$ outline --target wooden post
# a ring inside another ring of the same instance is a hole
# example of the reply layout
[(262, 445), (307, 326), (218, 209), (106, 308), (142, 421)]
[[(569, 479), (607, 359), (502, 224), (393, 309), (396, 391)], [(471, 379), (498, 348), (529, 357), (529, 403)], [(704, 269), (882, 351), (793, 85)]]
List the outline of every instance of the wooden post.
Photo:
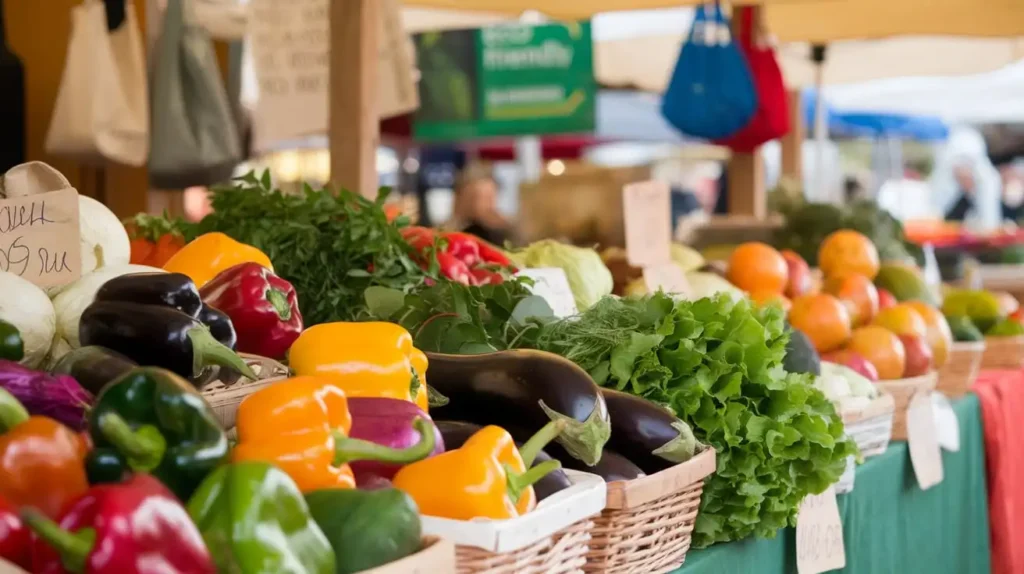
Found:
[(377, 0), (330, 0), (331, 49), (330, 54), (330, 87), (328, 132), (331, 161), (331, 180), (337, 186), (358, 192), (368, 197), (377, 197), (378, 177), (376, 167), (376, 154), (379, 141), (379, 122), (376, 103), (377, 65), (379, 19)]
[(802, 160), (802, 145), (806, 137), (806, 133), (800, 89), (795, 89), (788, 92), (788, 100), (790, 120), (790, 131), (781, 139), (781, 177), (800, 183), (803, 181)]
[[(767, 217), (767, 196), (765, 188), (765, 174), (764, 163), (758, 148), (751, 153), (733, 153), (727, 167), (728, 200), (727, 204), (729, 216), (750, 216), (760, 219)], [(741, 26), (738, 14), (734, 12), (732, 16), (732, 30), (734, 39), (738, 37)], [(751, 16), (756, 23), (761, 16), (762, 8), (758, 6), (750, 7), (753, 12)]]

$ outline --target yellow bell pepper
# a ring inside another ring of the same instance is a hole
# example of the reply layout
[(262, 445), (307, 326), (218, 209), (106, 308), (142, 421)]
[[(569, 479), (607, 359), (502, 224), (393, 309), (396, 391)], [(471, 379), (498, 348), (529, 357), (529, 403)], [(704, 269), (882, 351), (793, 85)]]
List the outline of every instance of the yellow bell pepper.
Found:
[(292, 345), (288, 353), (289, 365), (297, 376), (316, 376), (330, 380), (351, 397), (383, 397), (410, 401), (427, 411), (427, 393), (425, 379), (427, 364), (426, 355), (414, 348), (411, 335), (402, 327), (396, 324), (383, 322), (336, 322), (316, 325), (306, 329)]
[(181, 273), (191, 278), (198, 288), (201, 288), (221, 272), (238, 264), (254, 262), (273, 271), (273, 267), (269, 258), (257, 248), (237, 241), (222, 233), (212, 232), (200, 236), (186, 245), (170, 258), (164, 266), (165, 271), (173, 273)]

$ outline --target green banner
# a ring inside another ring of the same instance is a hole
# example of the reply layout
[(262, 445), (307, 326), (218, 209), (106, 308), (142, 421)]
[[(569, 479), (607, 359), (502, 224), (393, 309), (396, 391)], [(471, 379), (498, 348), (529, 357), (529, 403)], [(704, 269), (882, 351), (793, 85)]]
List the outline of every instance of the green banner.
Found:
[(426, 140), (453, 140), (503, 136), (582, 132), (593, 131), (595, 123), (595, 89), (591, 30), (589, 22), (580, 23), (502, 26), (482, 29), (446, 31), (415, 35), (418, 65), (422, 75), (419, 85), (420, 107), (416, 114), (413, 131), (416, 138)]

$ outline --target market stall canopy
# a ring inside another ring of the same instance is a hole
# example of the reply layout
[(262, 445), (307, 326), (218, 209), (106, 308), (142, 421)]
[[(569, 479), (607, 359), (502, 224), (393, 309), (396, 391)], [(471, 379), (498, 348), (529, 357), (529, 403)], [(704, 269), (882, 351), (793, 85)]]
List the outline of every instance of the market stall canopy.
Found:
[[(841, 108), (834, 105), (831, 97), (826, 97), (826, 121), (830, 137), (839, 138), (883, 138), (906, 139), (925, 141), (941, 141), (949, 136), (949, 128), (939, 117), (929, 116), (919, 116), (880, 112), (867, 112), (854, 108)], [(803, 91), (802, 98), (803, 111), (807, 124), (814, 123), (816, 91), (809, 89)]]
[[(705, 2), (702, 0), (564, 0), (549, 2), (539, 2), (535, 0), (402, 0), (406, 6), (416, 6), (463, 11), (476, 11), (517, 15), (527, 11), (543, 11), (547, 16), (557, 19), (585, 19), (604, 12), (674, 8), (682, 6), (694, 6)], [(803, 4), (812, 3), (827, 4), (836, 0), (733, 0), (732, 5), (760, 5), (784, 3), (794, 3)]]

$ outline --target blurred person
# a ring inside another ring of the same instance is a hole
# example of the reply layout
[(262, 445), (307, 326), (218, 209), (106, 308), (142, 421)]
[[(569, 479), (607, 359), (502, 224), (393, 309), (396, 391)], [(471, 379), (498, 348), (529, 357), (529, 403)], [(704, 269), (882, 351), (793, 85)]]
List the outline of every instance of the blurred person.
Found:
[(1007, 221), (1018, 222), (1024, 218), (1024, 181), (1017, 167), (1013, 165), (1006, 165), (1001, 167), (1000, 172), (1002, 183), (1001, 208), (1002, 220)]
[(476, 166), (470, 166), (463, 170), (456, 187), (453, 215), (446, 228), (467, 232), (495, 245), (501, 246), (514, 239), (512, 225), (497, 209), (498, 185), (490, 171)]
[(975, 210), (975, 197), (976, 183), (974, 177), (973, 171), (970, 166), (965, 163), (959, 163), (954, 168), (953, 174), (956, 183), (957, 191), (956, 199), (953, 204), (945, 213), (945, 219), (948, 221), (962, 222), (966, 220), (968, 215)]
[(844, 198), (845, 202), (849, 203), (864, 199), (867, 197), (865, 189), (859, 178), (853, 175), (844, 177), (843, 189), (844, 187)]
[(976, 232), (984, 232), (996, 229), (1001, 221), (1000, 205), (1001, 185), (998, 171), (988, 158), (984, 139), (978, 130), (969, 126), (958, 126), (951, 129), (950, 136), (936, 151), (934, 168), (931, 172), (929, 180), (932, 204), (937, 213), (955, 215), (965, 211), (964, 219), (946, 218), (952, 220), (962, 221), (965, 227)]

